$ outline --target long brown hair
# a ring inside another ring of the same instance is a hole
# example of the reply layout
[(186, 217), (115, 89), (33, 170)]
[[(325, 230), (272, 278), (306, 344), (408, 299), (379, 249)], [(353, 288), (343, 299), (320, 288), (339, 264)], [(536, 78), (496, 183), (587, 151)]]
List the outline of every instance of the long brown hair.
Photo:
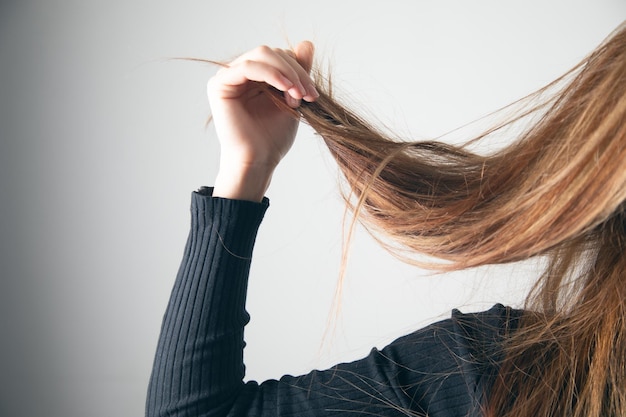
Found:
[[(304, 103), (299, 110), (301, 117), (320, 134), (349, 184), (348, 202), (368, 229), (387, 238), (385, 245), (396, 252), (405, 250), (429, 256), (429, 260), (420, 259), (419, 263), (442, 271), (516, 261), (539, 255), (546, 256), (548, 266), (528, 298), (527, 309), (519, 328), (507, 337), (498, 376), (489, 395), (486, 414), (496, 416), (626, 416), (626, 188), (626, 28), (621, 27), (571, 72), (521, 102), (527, 105), (517, 115), (460, 147), (434, 141), (405, 142), (391, 139), (334, 99), (329, 84), (317, 83), (322, 96), (314, 103)], [(471, 151), (469, 144), (489, 138), (520, 121), (533, 120), (511, 145), (485, 156)]]

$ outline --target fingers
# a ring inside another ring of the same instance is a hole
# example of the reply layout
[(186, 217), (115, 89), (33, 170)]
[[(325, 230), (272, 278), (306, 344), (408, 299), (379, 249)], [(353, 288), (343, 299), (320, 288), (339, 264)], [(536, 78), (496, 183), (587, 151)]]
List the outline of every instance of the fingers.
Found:
[(293, 51), (270, 48), (266, 46), (262, 46), (242, 55), (236, 59), (226, 68), (221, 69), (209, 82), (209, 93), (217, 91), (222, 98), (234, 98), (237, 94), (241, 94), (241, 88), (246, 86), (249, 81), (263, 82), (285, 93), (287, 103), (292, 107), (297, 107), (301, 99), (308, 101), (314, 101), (319, 95), (308, 73), (311, 67), (313, 56), (313, 45), (309, 42), (300, 42)]
[(310, 73), (312, 67), (314, 52), (314, 45), (309, 41), (304, 41), (297, 44), (294, 49), (294, 52), (297, 60), (307, 73)]
[(308, 71), (298, 61), (294, 51), (277, 49), (273, 51), (280, 57), (295, 71), (295, 75), (297, 78), (296, 82), (299, 87), (301, 86), (302, 98), (307, 99), (310, 101), (314, 100), (318, 95), (313, 82), (309, 75)]

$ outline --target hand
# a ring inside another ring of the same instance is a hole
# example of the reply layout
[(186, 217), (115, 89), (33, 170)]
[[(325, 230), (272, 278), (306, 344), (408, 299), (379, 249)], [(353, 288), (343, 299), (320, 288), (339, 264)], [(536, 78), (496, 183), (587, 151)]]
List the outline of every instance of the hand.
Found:
[(282, 92), (285, 102), (292, 108), (298, 108), (302, 99), (313, 102), (319, 95), (309, 75), (312, 63), (314, 48), (309, 41), (298, 43), (293, 51), (262, 46), (243, 54), (209, 80), (207, 90), (213, 118), (221, 146), (220, 165), (213, 196), (260, 201), (269, 185), (273, 171), (292, 146), (298, 128), (298, 118), (277, 106), (269, 96), (273, 90), (265, 88), (264, 84)]

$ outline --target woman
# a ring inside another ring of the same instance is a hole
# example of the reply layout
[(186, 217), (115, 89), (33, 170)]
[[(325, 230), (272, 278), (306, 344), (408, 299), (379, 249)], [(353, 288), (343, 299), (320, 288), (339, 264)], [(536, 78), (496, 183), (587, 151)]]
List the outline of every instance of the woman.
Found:
[[(147, 416), (306, 416), (350, 414), (362, 415), (497, 416), (626, 416), (626, 54), (626, 29), (621, 28), (569, 73), (526, 100), (534, 106), (475, 140), (529, 117), (533, 121), (512, 145), (488, 156), (476, 155), (467, 149), (434, 142), (407, 143), (390, 140), (334, 100), (310, 76), (314, 47), (308, 42), (299, 43), (293, 51), (261, 47), (247, 53), (225, 66), (209, 81), (208, 92), (213, 118), (222, 146), (219, 171), (214, 188), (199, 189), (192, 197), (192, 230), (164, 320), (148, 394)], [(292, 145), (300, 117), (310, 124), (324, 139), (350, 185), (348, 202), (368, 228), (388, 238), (392, 249), (429, 255), (433, 261), (419, 263), (442, 271), (515, 261), (539, 255), (547, 258), (546, 270), (529, 296), (527, 308), (521, 311), (498, 305), (483, 313), (465, 314), (454, 311), (451, 318), (405, 336), (361, 360), (298, 377), (286, 376), (277, 381), (243, 383), (243, 328), (249, 318), (244, 309), (248, 271), (256, 232), (269, 202), (264, 196), (275, 168)]]

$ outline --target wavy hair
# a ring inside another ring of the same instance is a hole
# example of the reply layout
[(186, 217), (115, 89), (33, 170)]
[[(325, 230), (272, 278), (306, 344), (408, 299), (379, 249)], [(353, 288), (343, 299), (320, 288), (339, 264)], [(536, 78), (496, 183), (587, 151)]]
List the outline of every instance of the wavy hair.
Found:
[[(424, 254), (435, 261), (418, 261), (419, 265), (441, 270), (455, 270), (482, 265), (514, 262), (539, 255), (547, 258), (547, 267), (527, 299), (526, 312), (518, 329), (507, 335), (497, 376), (484, 409), (488, 416), (626, 416), (626, 29), (623, 24), (579, 65), (549, 85), (519, 102), (524, 105), (516, 115), (459, 147), (436, 141), (399, 141), (389, 137), (333, 98), (330, 83), (317, 82), (321, 96), (314, 103), (303, 103), (298, 114), (322, 137), (350, 187), (345, 199), (366, 228), (385, 238), (382, 244), (401, 256), (407, 253)], [(486, 156), (470, 151), (471, 143), (483, 141), (517, 123), (531, 120), (527, 127), (511, 144)]]

